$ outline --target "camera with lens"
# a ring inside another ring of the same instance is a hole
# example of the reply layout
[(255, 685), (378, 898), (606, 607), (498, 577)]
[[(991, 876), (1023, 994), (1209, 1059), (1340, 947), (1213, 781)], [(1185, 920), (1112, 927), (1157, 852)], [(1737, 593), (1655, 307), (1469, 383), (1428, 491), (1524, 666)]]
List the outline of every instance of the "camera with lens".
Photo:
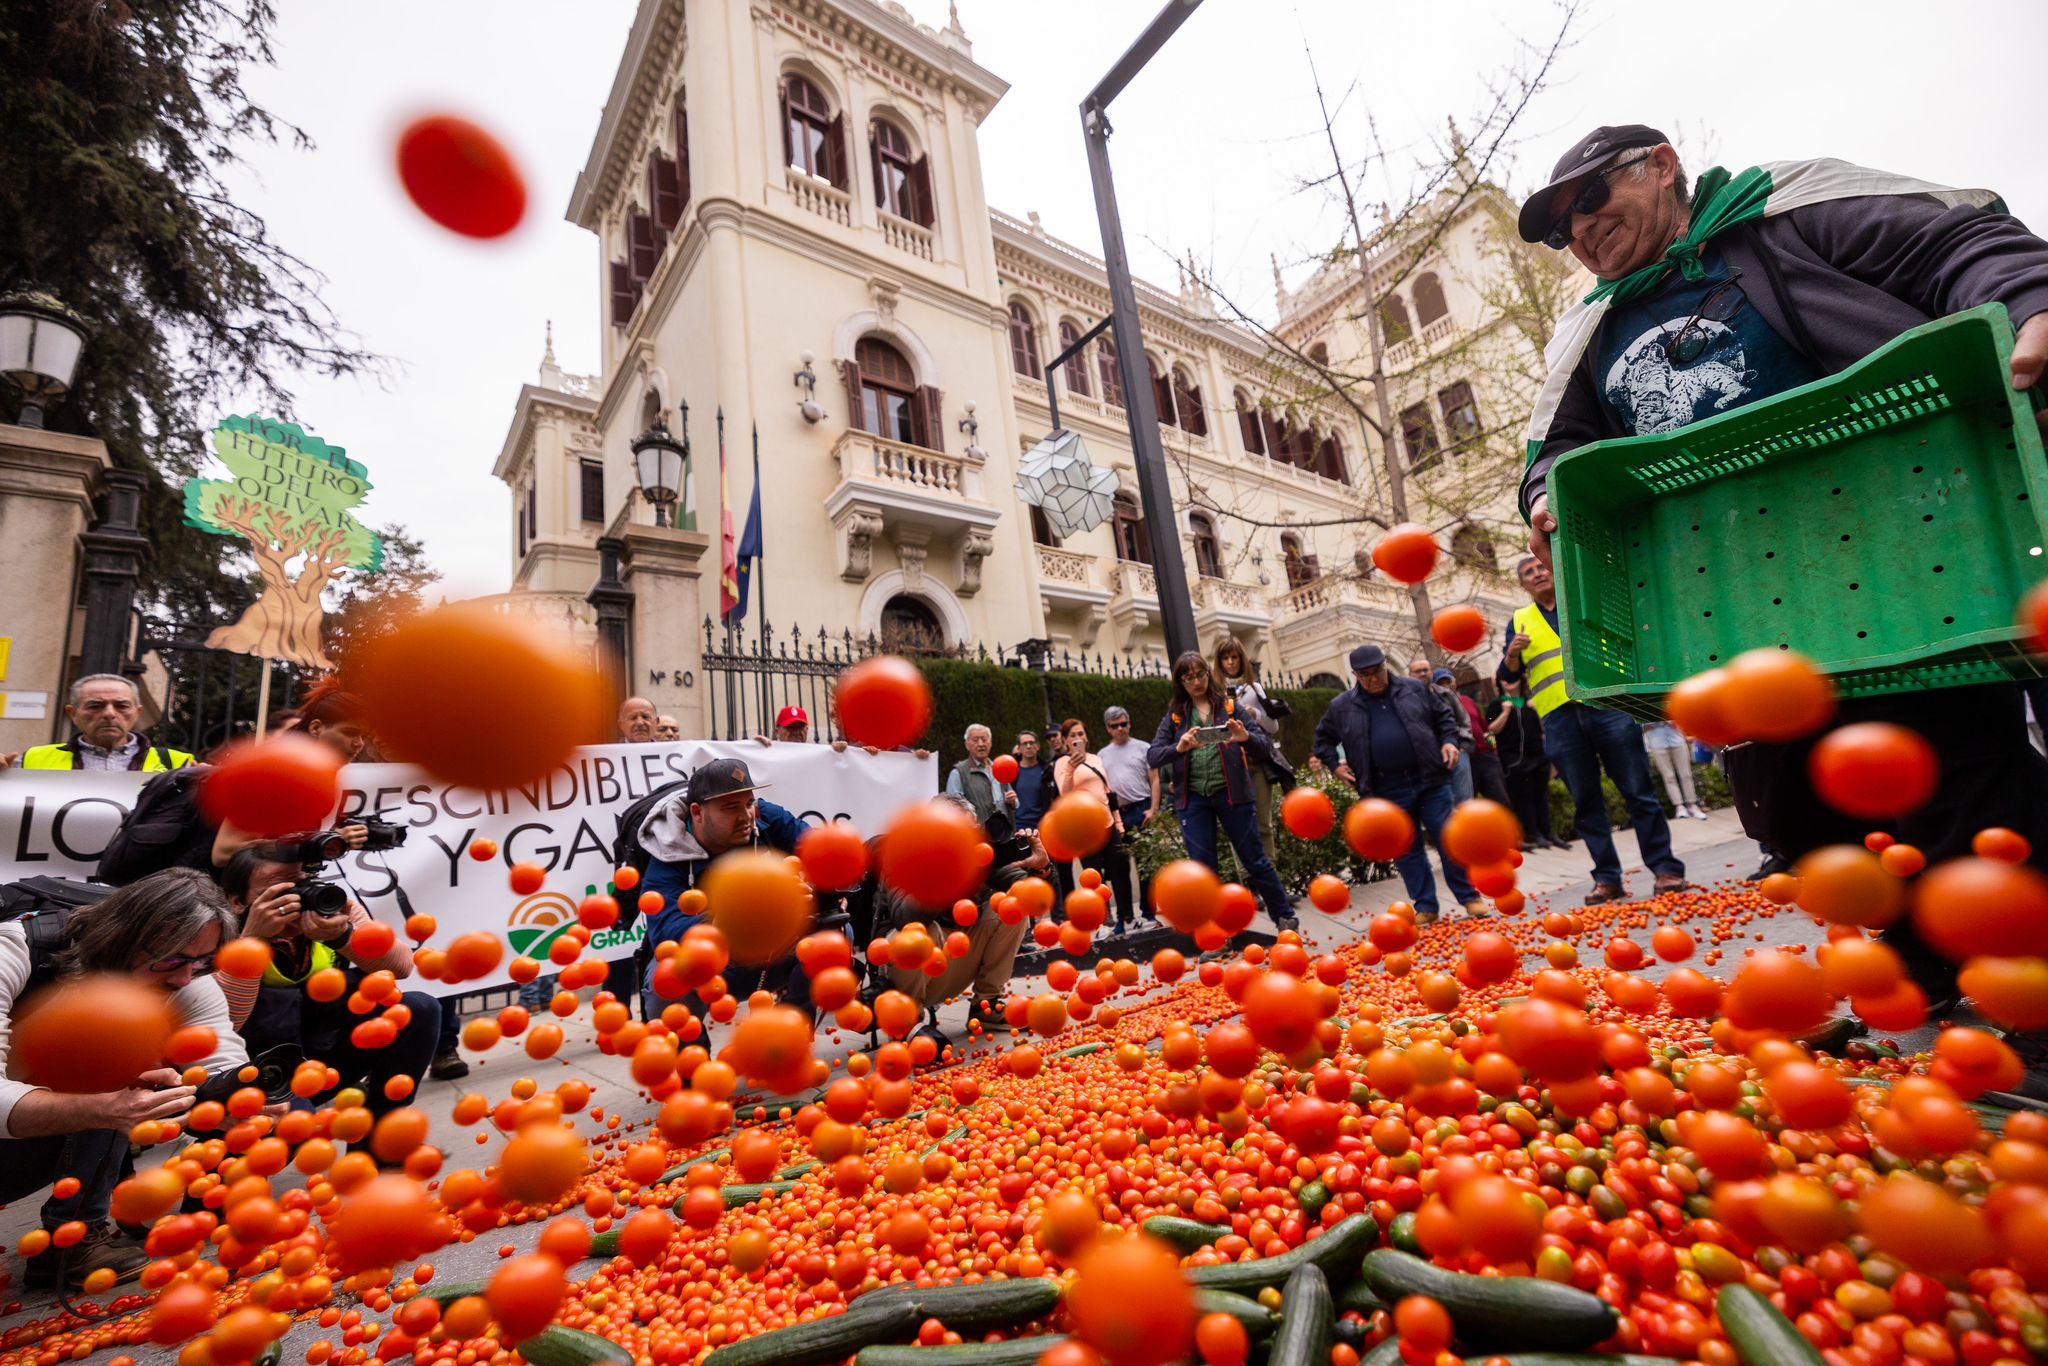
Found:
[(366, 828), (367, 836), (362, 852), (382, 852), (405, 844), (409, 831), (407, 827), (368, 817), (359, 817), (356, 822)]
[(250, 1064), (257, 1072), (253, 1080), (245, 1081), (241, 1074), (247, 1069), (231, 1069), (212, 1075), (196, 1089), (195, 1102), (214, 1101), (224, 1104), (234, 1092), (251, 1085), (261, 1090), (268, 1101), (274, 1103), (289, 1103), (294, 1095), (291, 1085), (295, 1068), (305, 1061), (303, 1050), (292, 1044), (282, 1044), (251, 1057)]
[(327, 862), (338, 859), (348, 851), (347, 840), (336, 830), (325, 830), (288, 836), (270, 843), (265, 850), (266, 856), (274, 862), (299, 865), (304, 875), (288, 889), (300, 899), (301, 910), (324, 918), (346, 914), (349, 894), (340, 884), (320, 878), (320, 873)]

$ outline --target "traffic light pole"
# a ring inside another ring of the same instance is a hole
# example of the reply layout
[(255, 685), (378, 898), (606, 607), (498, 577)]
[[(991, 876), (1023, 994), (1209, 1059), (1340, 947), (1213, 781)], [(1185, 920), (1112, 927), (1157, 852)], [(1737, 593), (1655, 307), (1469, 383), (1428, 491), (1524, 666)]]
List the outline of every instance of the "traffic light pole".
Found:
[(1199, 5), (1202, 0), (1171, 0), (1082, 102), (1080, 111), (1103, 245), (1103, 255), (1111, 298), (1111, 325), (1123, 387), (1142, 509), (1147, 522), (1158, 529), (1151, 538), (1156, 589), (1169, 658), (1199, 649), (1188, 582), (1181, 554), (1180, 529), (1171, 493), (1155, 401), (1148, 371), (1133, 278), (1130, 271), (1108, 154), (1108, 106)]

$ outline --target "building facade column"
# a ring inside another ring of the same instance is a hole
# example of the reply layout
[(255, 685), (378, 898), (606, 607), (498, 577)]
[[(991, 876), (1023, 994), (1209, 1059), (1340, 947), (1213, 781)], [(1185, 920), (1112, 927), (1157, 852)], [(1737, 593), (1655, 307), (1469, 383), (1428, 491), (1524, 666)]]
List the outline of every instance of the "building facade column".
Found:
[(0, 583), (6, 583), (9, 605), (0, 637), (0, 754), (63, 738), (63, 690), (66, 685), (77, 587), (78, 559), (70, 552), (93, 521), (93, 494), (112, 465), (104, 443), (94, 439), (0, 423)]
[(634, 595), (620, 580), (620, 558), (624, 543), (617, 537), (605, 536), (595, 542), (600, 557), (599, 574), (586, 598), (595, 611), (597, 637), (596, 654), (597, 668), (605, 680), (607, 704), (615, 715), (631, 689), (633, 651), (632, 622)]
[(705, 738), (708, 681), (703, 677), (703, 608), (700, 563), (712, 541), (706, 533), (629, 522), (621, 530), (620, 583), (631, 610), (632, 659), (626, 688), (652, 701), (658, 713), (675, 715), (685, 738)]
[(140, 500), (148, 477), (133, 470), (109, 469), (104, 473), (101, 504), (94, 528), (78, 538), (83, 551), (85, 617), (80, 652), (80, 676), (98, 673), (141, 673), (140, 664), (131, 659), (134, 639), (133, 613), (137, 584), (150, 547), (139, 531)]

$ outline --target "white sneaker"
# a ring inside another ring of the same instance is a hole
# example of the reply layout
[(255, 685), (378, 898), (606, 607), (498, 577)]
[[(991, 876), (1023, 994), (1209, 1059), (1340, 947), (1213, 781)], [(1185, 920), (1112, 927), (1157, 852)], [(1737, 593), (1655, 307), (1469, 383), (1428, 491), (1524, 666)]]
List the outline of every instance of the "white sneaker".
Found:
[(1702, 807), (1696, 804), (1692, 808), (1690, 813), (1693, 818), (1703, 820), (1708, 819), (1709, 813)]

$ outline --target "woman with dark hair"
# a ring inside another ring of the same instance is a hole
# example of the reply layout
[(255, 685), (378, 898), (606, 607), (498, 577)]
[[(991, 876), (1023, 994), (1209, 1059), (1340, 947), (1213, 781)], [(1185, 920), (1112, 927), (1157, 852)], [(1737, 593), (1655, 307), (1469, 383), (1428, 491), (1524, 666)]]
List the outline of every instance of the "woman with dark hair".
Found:
[(141, 1246), (120, 1239), (108, 1220), (111, 1194), (126, 1164), (130, 1130), (141, 1121), (179, 1119), (193, 1104), (195, 1091), (170, 1067), (148, 1070), (120, 1089), (100, 1093), (60, 1092), (19, 1079), (7, 1049), (20, 1004), (42, 989), (81, 974), (121, 974), (165, 994), (180, 1025), (208, 1027), (217, 1041), (202, 1065), (209, 1074), (241, 1068), (249, 1061), (213, 971), (213, 956), (234, 932), (235, 920), (221, 891), (196, 869), (172, 868), (150, 875), (96, 902), (69, 908), (47, 905), (0, 924), (0, 1201), (11, 1202), (68, 1176), (80, 1185), (70, 1196), (45, 1200), (40, 1219), (47, 1230), (77, 1219), (87, 1226), (86, 1236), (68, 1249), (51, 1248), (27, 1262), (27, 1284), (75, 1291), (91, 1272), (110, 1267), (121, 1280), (134, 1276), (149, 1261)]
[(342, 689), (336, 679), (328, 678), (315, 685), (305, 696), (287, 724), (276, 727), (279, 732), (295, 730), (334, 749), (345, 762), (365, 761), (364, 751), (370, 740), (363, 703), (354, 695)]
[(1064, 752), (1054, 765), (1053, 774), (1060, 796), (1078, 792), (1094, 795), (1108, 806), (1112, 815), (1112, 840), (1101, 850), (1082, 859), (1083, 867), (1095, 869), (1105, 879), (1113, 896), (1118, 932), (1126, 931), (1135, 919), (1128, 860), (1122, 847), (1126, 834), (1117, 798), (1111, 790), (1105, 766), (1097, 756), (1091, 754), (1085, 722), (1071, 718), (1061, 723), (1060, 734)]
[[(1280, 719), (1274, 712), (1285, 712), (1284, 706), (1277, 706), (1256, 679), (1243, 647), (1235, 637), (1226, 635), (1217, 644), (1213, 653), (1213, 672), (1222, 690), (1235, 700), (1247, 728), (1263, 732), (1271, 747), (1277, 750)], [(1276, 848), (1274, 784), (1273, 778), (1262, 765), (1256, 765), (1253, 771), (1258, 829), (1263, 843), (1270, 857)]]
[(1279, 929), (1293, 929), (1298, 924), (1282, 884), (1260, 841), (1256, 822), (1255, 767), (1275, 759), (1263, 730), (1245, 725), (1237, 701), (1223, 691), (1201, 654), (1189, 650), (1173, 661), (1173, 698), (1148, 751), (1148, 764), (1165, 772), (1189, 857), (1219, 872), (1216, 839), (1219, 825), (1229, 840), (1248, 885)]

